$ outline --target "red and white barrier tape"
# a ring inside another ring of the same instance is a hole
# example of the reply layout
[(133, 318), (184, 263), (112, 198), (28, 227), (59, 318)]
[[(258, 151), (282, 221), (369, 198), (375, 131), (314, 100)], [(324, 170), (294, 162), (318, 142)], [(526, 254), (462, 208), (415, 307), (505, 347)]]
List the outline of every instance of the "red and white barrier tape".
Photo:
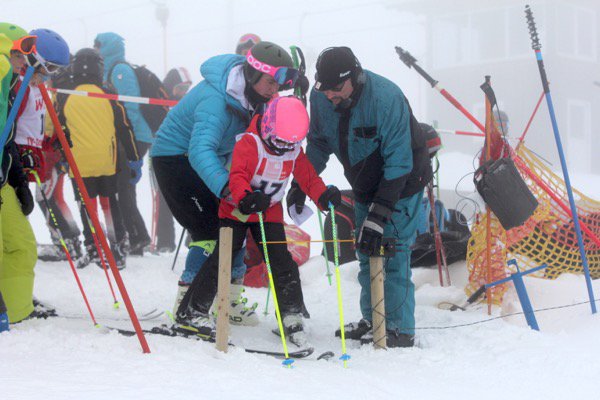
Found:
[(72, 90), (56, 88), (50, 88), (47, 90), (51, 91), (64, 94), (106, 99), (125, 102), (129, 102), (141, 104), (147, 104), (165, 106), (174, 107), (179, 101), (162, 99), (130, 96), (112, 94), (102, 93), (96, 93), (76, 90)]

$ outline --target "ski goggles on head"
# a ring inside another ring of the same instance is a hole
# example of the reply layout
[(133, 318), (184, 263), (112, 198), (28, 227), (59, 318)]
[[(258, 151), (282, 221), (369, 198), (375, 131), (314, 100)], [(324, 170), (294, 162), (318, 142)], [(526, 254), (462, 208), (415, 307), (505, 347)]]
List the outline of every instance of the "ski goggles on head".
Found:
[(17, 51), (21, 53), (26, 55), (31, 53), (35, 50), (35, 46), (37, 38), (37, 36), (33, 36), (27, 35), (29, 36), (24, 36), (14, 41), (12, 46), (11, 51)]
[(246, 55), (246, 59), (249, 64), (255, 69), (262, 73), (272, 76), (279, 85), (283, 85), (290, 88), (294, 87), (297, 80), (299, 76), (299, 71), (296, 69), (288, 67), (276, 67), (262, 62), (257, 60), (252, 54), (250, 49)]
[(45, 60), (41, 55), (35, 51), (26, 55), (26, 61), (28, 65), (34, 68), (40, 68), (44, 70), (47, 75), (53, 75), (59, 72), (63, 66)]

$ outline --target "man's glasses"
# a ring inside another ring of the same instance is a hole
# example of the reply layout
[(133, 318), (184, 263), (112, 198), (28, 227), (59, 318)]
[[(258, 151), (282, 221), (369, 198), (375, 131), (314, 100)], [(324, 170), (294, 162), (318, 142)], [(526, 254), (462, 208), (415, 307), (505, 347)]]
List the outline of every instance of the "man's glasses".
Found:
[(323, 92), (327, 91), (336, 92), (341, 92), (343, 89), (346, 83), (349, 79), (347, 79), (332, 87), (324, 89), (322, 87), (316, 88), (316, 85), (315, 87), (317, 91)]

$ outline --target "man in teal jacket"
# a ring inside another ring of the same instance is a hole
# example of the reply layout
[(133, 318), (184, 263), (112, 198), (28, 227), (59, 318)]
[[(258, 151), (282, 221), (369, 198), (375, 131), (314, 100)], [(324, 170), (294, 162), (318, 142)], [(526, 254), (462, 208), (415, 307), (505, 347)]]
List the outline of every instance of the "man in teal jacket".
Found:
[[(395, 237), (397, 254), (385, 260), (385, 298), (387, 341), (389, 347), (408, 347), (414, 344), (414, 286), (411, 280), (410, 259), (410, 247), (415, 239), (423, 189), (432, 176), (426, 145), (402, 91), (392, 82), (369, 71), (364, 71), (351, 50), (346, 47), (334, 47), (323, 50), (317, 61), (316, 81), (310, 97), (311, 122), (306, 153), (318, 173), (323, 171), (331, 154), (335, 154), (343, 166), (345, 175), (356, 197), (354, 205), (358, 256), (360, 263), (359, 282), (361, 286), (360, 305), (363, 318), (360, 322), (346, 325), (346, 337), (364, 342), (372, 341), (372, 315), (370, 293), (369, 257), (379, 253), (383, 237)], [(306, 196), (294, 184), (287, 197), (288, 207), (294, 204), (300, 213)]]
[[(218, 236), (218, 200), (228, 194), (228, 165), (234, 147), (236, 135), (245, 132), (254, 113), (280, 91), (294, 87), (298, 76), (298, 71), (292, 68), (293, 62), (286, 50), (271, 42), (261, 42), (253, 47), (246, 57), (239, 55), (221, 55), (210, 58), (199, 68), (204, 80), (190, 90), (170, 112), (159, 130), (151, 151), (152, 162), (159, 186), (175, 218), (190, 234), (192, 238), (184, 272), (180, 278), (178, 298), (180, 302), (198, 270), (213, 250)], [(184, 325), (201, 327), (205, 321), (195, 321), (193, 309), (187, 307), (188, 300), (184, 300), (178, 308), (178, 321)], [(241, 283), (245, 270), (242, 258), (244, 254), (238, 254), (233, 263), (232, 280), (236, 283)], [(259, 322), (252, 308), (238, 316), (242, 319), (250, 319), (249, 325)], [(238, 303), (240, 294), (231, 293), (232, 303)], [(231, 286), (241, 290), (241, 284)]]
[[(143, 255), (144, 247), (150, 244), (151, 240), (143, 219), (137, 205), (137, 199), (135, 186), (141, 178), (143, 162), (143, 158), (152, 144), (153, 138), (152, 132), (140, 109), (140, 105), (136, 103), (124, 102), (127, 117), (134, 132), (136, 143), (140, 156), (139, 161), (128, 161), (123, 147), (119, 146), (117, 161), (117, 167), (120, 172), (118, 176), (118, 200), (122, 213), (124, 223), (128, 233), (130, 254), (137, 255)], [(125, 50), (124, 39), (118, 34), (111, 32), (99, 33), (95, 39), (94, 46), (100, 53), (104, 61), (104, 74), (103, 78), (106, 87), (113, 89), (118, 95), (140, 96), (140, 86), (134, 70), (125, 58)]]

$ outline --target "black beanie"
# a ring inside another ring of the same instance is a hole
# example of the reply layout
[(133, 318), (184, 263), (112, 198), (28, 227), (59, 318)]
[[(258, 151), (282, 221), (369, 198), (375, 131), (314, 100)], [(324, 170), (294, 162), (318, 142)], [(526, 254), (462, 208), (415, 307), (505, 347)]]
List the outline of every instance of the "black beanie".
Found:
[(356, 77), (361, 68), (358, 61), (350, 48), (346, 47), (331, 47), (322, 51), (317, 60), (315, 79), (315, 88), (319, 91), (329, 90), (347, 79)]

